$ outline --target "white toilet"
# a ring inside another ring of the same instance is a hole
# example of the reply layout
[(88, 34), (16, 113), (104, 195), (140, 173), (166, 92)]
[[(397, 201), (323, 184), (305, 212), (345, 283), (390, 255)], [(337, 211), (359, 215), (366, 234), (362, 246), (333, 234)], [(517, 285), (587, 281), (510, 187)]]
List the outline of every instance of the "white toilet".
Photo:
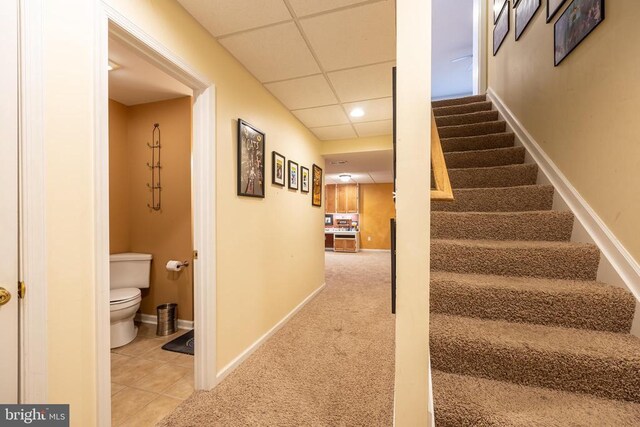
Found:
[(110, 254), (110, 330), (111, 348), (120, 347), (134, 340), (137, 334), (137, 328), (134, 323), (134, 317), (140, 306), (141, 300), (141, 288), (148, 288), (150, 283), (150, 266), (152, 258), (152, 254), (130, 253)]

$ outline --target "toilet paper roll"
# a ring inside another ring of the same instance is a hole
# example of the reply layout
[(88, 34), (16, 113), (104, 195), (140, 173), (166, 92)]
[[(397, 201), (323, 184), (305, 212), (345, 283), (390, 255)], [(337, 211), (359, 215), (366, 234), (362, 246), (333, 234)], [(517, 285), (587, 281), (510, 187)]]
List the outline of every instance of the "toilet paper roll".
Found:
[(177, 272), (182, 270), (184, 266), (182, 262), (174, 260), (169, 260), (166, 265), (166, 269), (169, 271), (173, 271)]

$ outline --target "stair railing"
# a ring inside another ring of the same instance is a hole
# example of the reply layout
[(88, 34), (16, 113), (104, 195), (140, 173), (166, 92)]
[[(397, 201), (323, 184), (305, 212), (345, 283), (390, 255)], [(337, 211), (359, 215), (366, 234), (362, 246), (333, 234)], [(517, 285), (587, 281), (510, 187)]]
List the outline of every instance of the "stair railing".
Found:
[(446, 165), (435, 117), (432, 111), (431, 116), (431, 162), (433, 179), (430, 197), (432, 201), (453, 201), (454, 199), (453, 193)]

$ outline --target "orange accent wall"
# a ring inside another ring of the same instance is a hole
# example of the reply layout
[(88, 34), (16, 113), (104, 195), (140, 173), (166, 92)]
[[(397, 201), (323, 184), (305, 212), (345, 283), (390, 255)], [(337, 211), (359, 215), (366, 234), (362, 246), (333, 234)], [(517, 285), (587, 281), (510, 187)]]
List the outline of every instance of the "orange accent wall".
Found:
[(360, 236), (362, 249), (390, 249), (390, 218), (395, 218), (395, 208), (393, 200), (393, 184), (360, 184)]
[[(187, 268), (178, 273), (166, 271), (165, 265), (170, 259), (191, 261), (192, 253), (191, 174), (191, 97), (185, 97), (176, 99), (127, 107), (114, 101), (110, 101), (110, 130), (116, 131), (110, 134), (110, 253), (129, 251), (153, 254), (150, 289), (142, 289), (141, 311), (145, 314), (156, 315), (156, 305), (172, 302), (178, 303), (178, 315), (180, 319), (193, 320), (193, 302), (192, 267)], [(161, 132), (161, 161), (162, 211), (153, 211), (146, 206), (151, 203), (150, 193), (146, 185), (150, 180), (150, 171), (146, 164), (151, 162), (151, 152), (146, 144), (152, 142), (153, 123), (159, 123)]]

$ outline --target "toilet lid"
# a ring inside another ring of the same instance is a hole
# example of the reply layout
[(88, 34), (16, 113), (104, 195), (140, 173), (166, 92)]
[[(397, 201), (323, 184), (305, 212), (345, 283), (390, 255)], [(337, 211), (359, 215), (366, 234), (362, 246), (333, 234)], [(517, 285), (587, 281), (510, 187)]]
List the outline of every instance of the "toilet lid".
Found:
[(113, 304), (128, 302), (137, 298), (142, 294), (139, 288), (121, 288), (119, 289), (114, 289), (110, 291), (110, 303)]

